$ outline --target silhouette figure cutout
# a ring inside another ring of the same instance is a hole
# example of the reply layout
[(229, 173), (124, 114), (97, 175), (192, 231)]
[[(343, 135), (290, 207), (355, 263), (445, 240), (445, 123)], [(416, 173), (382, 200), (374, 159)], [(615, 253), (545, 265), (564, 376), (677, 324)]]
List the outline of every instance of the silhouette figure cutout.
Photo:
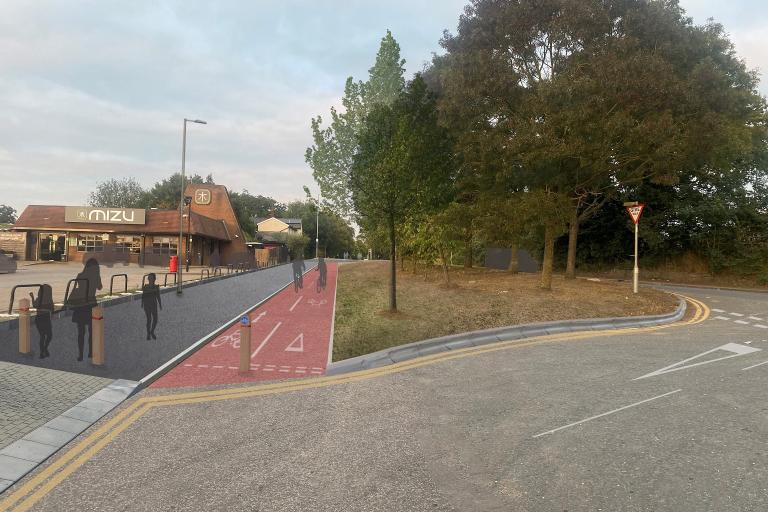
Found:
[(48, 348), (52, 338), (52, 315), (54, 307), (52, 288), (49, 284), (45, 284), (40, 287), (37, 298), (34, 297), (33, 293), (29, 293), (33, 306), (36, 310), (35, 323), (39, 336), (39, 358), (45, 358), (50, 356)]
[(100, 275), (100, 269), (98, 261), (94, 258), (90, 258), (86, 262), (83, 269), (77, 276), (78, 281), (75, 282), (75, 287), (70, 295), (68, 303), (73, 306), (72, 322), (77, 325), (78, 361), (82, 361), (83, 357), (85, 334), (86, 328), (88, 331), (88, 358), (92, 358), (92, 308), (97, 305), (96, 296), (96, 291), (103, 288)]
[(306, 267), (302, 256), (297, 256), (292, 262), (293, 275), (294, 287), (296, 294), (301, 289), (303, 289), (303, 274), (306, 269)]
[(319, 277), (317, 281), (317, 292), (319, 293), (320, 291), (325, 289), (327, 280), (327, 266), (325, 261), (323, 257), (319, 257), (318, 260), (317, 270), (319, 273)]
[(151, 273), (147, 275), (148, 284), (143, 286), (142, 291), (141, 306), (146, 314), (146, 340), (152, 339), (156, 340), (155, 330), (158, 323), (158, 308), (162, 310), (160, 291), (160, 287), (155, 284), (156, 280), (156, 273)]

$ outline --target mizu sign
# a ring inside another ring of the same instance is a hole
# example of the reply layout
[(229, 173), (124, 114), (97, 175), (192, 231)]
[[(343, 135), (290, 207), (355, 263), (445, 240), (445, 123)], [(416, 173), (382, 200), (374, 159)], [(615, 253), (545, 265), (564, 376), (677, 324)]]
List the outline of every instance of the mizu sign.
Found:
[(65, 207), (65, 222), (91, 223), (110, 224), (137, 224), (141, 225), (145, 224), (145, 210), (141, 209), (100, 208), (85, 207)]

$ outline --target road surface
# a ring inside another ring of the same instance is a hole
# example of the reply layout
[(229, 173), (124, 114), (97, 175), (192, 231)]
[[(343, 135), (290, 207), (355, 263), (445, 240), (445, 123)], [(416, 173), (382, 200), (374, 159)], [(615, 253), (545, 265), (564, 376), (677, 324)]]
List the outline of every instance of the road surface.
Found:
[(555, 335), (446, 353), (354, 374), (261, 384), (243, 384), (211, 390), (148, 390), (72, 444), (71, 448), (1, 496), (0, 509), (47, 511), (69, 510), (448, 511), (768, 511), (768, 295), (706, 290), (681, 290), (703, 302), (692, 301), (687, 319), (673, 326), (606, 332)]

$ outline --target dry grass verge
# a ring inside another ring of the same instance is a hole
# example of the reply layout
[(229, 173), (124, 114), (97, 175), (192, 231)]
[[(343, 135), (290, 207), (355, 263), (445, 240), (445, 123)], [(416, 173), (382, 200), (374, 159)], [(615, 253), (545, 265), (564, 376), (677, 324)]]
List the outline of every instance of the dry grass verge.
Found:
[(480, 269), (452, 269), (453, 287), (442, 287), (437, 274), (425, 281), (424, 276), (402, 271), (398, 276), (398, 314), (392, 315), (385, 310), (388, 304), (388, 264), (384, 262), (362, 262), (340, 266), (337, 297), (333, 357), (336, 361), (419, 340), (475, 330), (535, 322), (571, 319), (659, 314), (673, 311), (678, 302), (673, 296), (656, 290), (643, 289), (634, 297), (631, 291), (631, 284), (588, 281), (583, 279), (571, 281), (555, 276), (552, 292), (538, 289), (538, 275), (530, 274), (509, 275), (505, 272)]

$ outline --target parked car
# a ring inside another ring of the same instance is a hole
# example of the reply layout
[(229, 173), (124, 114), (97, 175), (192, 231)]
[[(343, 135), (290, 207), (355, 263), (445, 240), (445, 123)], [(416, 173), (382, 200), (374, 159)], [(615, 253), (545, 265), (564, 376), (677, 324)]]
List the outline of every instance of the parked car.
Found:
[(0, 274), (5, 273), (15, 273), (17, 269), (17, 264), (12, 255), (0, 253)]

